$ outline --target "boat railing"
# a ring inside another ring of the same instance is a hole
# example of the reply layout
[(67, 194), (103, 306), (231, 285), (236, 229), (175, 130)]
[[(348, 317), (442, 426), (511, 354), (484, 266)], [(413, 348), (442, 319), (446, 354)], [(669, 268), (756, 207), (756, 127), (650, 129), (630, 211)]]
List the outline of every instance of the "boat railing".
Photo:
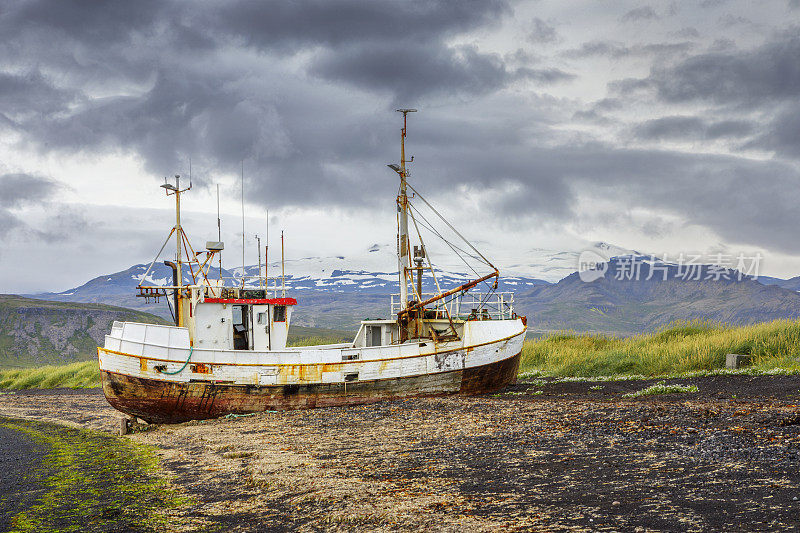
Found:
[(247, 275), (243, 276), (223, 276), (212, 281), (222, 280), (223, 287), (230, 288), (241, 288), (243, 284), (245, 289), (256, 289), (267, 290), (267, 294), (272, 294), (276, 296), (283, 290), (281, 279), (277, 277), (269, 278), (257, 275)]
[[(448, 313), (451, 317), (465, 320), (478, 319), (510, 319), (514, 317), (514, 293), (508, 292), (494, 292), (488, 293), (468, 292), (427, 306), (426, 310), (436, 312), (437, 316), (445, 317)], [(390, 298), (390, 316), (395, 316), (402, 310), (400, 294), (392, 294)], [(421, 298), (426, 299), (437, 295), (437, 293), (423, 293)]]

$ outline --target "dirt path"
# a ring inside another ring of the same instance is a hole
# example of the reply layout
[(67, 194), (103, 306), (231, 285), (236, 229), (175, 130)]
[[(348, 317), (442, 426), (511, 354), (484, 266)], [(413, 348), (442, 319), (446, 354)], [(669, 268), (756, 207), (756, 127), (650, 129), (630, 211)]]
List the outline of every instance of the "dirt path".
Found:
[[(157, 446), (165, 467), (196, 501), (183, 512), (233, 531), (283, 531), (292, 529), (489, 531), (506, 530), (588, 531), (648, 531), (791, 530), (800, 528), (800, 377), (723, 377), (667, 381), (698, 384), (699, 392), (624, 400), (622, 394), (643, 388), (653, 382), (573, 383), (525, 383), (502, 394), (479, 397), (450, 397), (388, 402), (369, 406), (274, 413), (153, 428), (129, 438)], [(58, 418), (95, 427), (116, 428), (115, 413), (104, 405), (99, 391), (0, 395), (0, 414)]]

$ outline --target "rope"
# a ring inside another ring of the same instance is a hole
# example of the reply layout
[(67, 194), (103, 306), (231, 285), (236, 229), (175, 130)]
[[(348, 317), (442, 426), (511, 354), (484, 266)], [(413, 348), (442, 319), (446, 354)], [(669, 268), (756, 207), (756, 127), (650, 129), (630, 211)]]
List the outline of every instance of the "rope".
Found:
[(169, 375), (174, 375), (179, 373), (184, 370), (189, 363), (190, 360), (193, 352), (193, 346), (190, 346), (189, 356), (183, 365), (179, 370), (172, 372), (171, 372), (164, 370), (160, 373), (164, 374)]

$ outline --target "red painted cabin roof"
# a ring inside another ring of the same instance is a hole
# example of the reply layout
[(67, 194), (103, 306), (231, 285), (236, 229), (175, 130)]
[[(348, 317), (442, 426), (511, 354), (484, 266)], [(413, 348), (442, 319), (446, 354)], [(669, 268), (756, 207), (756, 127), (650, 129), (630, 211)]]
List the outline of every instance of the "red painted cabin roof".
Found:
[(237, 304), (260, 305), (268, 304), (273, 305), (297, 305), (297, 300), (293, 298), (277, 298), (255, 299), (220, 298), (205, 298), (205, 303), (214, 303)]

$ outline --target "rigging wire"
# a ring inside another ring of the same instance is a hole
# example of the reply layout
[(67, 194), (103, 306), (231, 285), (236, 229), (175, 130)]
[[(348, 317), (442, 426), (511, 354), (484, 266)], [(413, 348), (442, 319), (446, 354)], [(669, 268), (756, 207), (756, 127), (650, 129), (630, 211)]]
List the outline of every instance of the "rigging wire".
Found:
[[(433, 225), (418, 208), (409, 202), (412, 212), (416, 212), (425, 222), (420, 224), (437, 236), (448, 245), (459, 258), (473, 273), (476, 277), (480, 277), (480, 275), (474, 267), (467, 262), (459, 252), (480, 262), (482, 260), (467, 252), (447, 239), (437, 230), (433, 226)], [(492, 284), (487, 281), (482, 282), (492, 291), (496, 290)], [(496, 268), (489, 263), (485, 263), (489, 266)]]
[[(479, 259), (464, 251), (462, 249), (445, 238), (427, 222), (429, 224), (423, 224), (424, 227), (436, 235), (448, 245), (454, 253), (473, 273), (477, 277), (481, 277), (481, 274), (468, 262), (464, 258), (458, 251), (462, 251), (467, 256), (479, 261)], [(489, 283), (487, 279), (482, 282), (490, 290), (495, 290), (494, 285)], [(424, 219), (424, 215), (415, 208), (416, 212)]]
[(464, 237), (418, 192), (412, 185), (408, 184), (407, 185), (415, 194), (459, 237), (489, 266), (496, 269), (492, 263), (487, 259)]
[(451, 249), (465, 264), (476, 276), (479, 276), (478, 272), (463, 258), (463, 254), (477, 260), (479, 259), (466, 252), (456, 245), (451, 242), (443, 236), (433, 226), (427, 219), (422, 212), (419, 211), (413, 204), (409, 204), (413, 210), (421, 217), (424, 222), (422, 225), (427, 229), (440, 238), (444, 243), (448, 245)]

